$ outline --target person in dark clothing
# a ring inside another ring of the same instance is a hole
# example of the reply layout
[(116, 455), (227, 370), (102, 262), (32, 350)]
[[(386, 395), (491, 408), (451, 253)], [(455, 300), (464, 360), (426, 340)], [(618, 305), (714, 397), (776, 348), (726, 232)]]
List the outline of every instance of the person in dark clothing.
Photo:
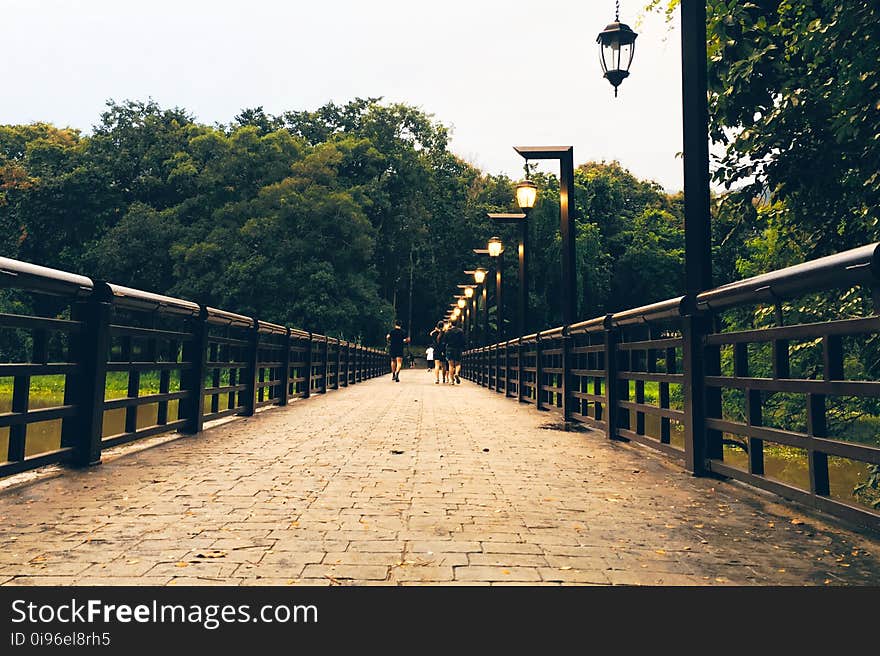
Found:
[(465, 340), (464, 331), (458, 326), (454, 324), (446, 332), (446, 355), (449, 365), (449, 375), (451, 380), (458, 384), (462, 383), (459, 374), (460, 374), (462, 354), (465, 347)]
[(444, 384), (447, 379), (447, 365), (445, 353), (445, 340), (444, 321), (439, 321), (434, 329), (429, 335), (434, 351), (434, 360), (435, 384), (440, 384), (441, 372)]
[(394, 327), (386, 336), (386, 340), (389, 344), (389, 353), (391, 361), (392, 380), (395, 382), (400, 382), (399, 378), (399, 374), (402, 367), (404, 350), (404, 344), (409, 343), (410, 339), (405, 334), (401, 327), (400, 321), (395, 321)]

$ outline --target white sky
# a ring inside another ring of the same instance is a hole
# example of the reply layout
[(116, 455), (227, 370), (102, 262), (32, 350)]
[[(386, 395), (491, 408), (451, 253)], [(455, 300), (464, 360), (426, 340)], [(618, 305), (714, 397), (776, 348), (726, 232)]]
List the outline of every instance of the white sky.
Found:
[(635, 60), (617, 99), (600, 71), (595, 37), (614, 16), (614, 0), (446, 0), (439, 2), (393, 0), (304, 2), (203, 0), (0, 0), (1, 79), (0, 124), (47, 121), (88, 131), (98, 119), (106, 99), (154, 99), (163, 106), (183, 106), (204, 123), (229, 122), (242, 108), (262, 105), (268, 113), (316, 108), (330, 100), (341, 103), (358, 96), (377, 96), (418, 106), (452, 128), (452, 151), (488, 172), (521, 177), (522, 161), (511, 147), (515, 145), (574, 145), (575, 161), (616, 159), (640, 177), (654, 179), (671, 191), (682, 187), (681, 160), (674, 156), (681, 148), (680, 44), (677, 29), (670, 31), (661, 16), (650, 16), (637, 25), (645, 0), (622, 0), (621, 18), (639, 32)]

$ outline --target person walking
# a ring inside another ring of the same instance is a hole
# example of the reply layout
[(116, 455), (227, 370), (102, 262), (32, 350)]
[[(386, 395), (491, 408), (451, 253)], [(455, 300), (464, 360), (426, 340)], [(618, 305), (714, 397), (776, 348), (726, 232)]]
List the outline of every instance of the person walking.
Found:
[(434, 347), (430, 344), (425, 351), (427, 363), (427, 371), (429, 372), (433, 370), (434, 366)]
[(461, 383), (460, 375), (462, 355), (465, 345), (465, 340), (464, 331), (458, 326), (454, 324), (446, 331), (445, 339), (446, 343), (446, 356), (448, 361), (450, 381), (454, 381), (455, 385)]
[(434, 359), (435, 385), (440, 383), (441, 372), (443, 378), (443, 382), (446, 383), (447, 377), (445, 357), (445, 340), (444, 321), (439, 321), (429, 335), (434, 352)]
[(395, 382), (400, 382), (399, 375), (403, 362), (404, 348), (404, 344), (409, 343), (410, 339), (405, 334), (401, 327), (401, 322), (397, 319), (394, 323), (394, 327), (386, 336), (386, 340), (389, 344), (389, 352), (391, 363), (392, 380)]

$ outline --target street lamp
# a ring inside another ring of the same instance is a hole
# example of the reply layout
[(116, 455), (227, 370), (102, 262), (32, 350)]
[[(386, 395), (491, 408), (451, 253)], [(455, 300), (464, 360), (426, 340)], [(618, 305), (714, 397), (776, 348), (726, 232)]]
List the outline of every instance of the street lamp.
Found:
[[(707, 61), (707, 0), (681, 0), (681, 56), (684, 198), (684, 247), (685, 292), (692, 300), (701, 292), (712, 287), (708, 88)], [(706, 458), (721, 457), (720, 439), (710, 446), (706, 438), (707, 397), (702, 359), (703, 335), (707, 329), (699, 317), (689, 314), (684, 321), (683, 368), (685, 375), (683, 404), (689, 420), (685, 422), (685, 467), (699, 476), (706, 473)], [(634, 52), (635, 33), (620, 22), (617, 14), (614, 21), (598, 37), (602, 65), (606, 77), (615, 88), (627, 77)]]
[[(474, 295), (475, 293), (473, 285), (467, 284), (460, 284), (456, 286), (462, 290), (466, 305), (465, 320), (465, 326), (466, 338), (470, 340), (470, 333), (475, 316), (475, 307), (473, 307), (472, 298), (475, 303)], [(474, 271), (465, 271), (465, 273), (473, 275)]]
[[(482, 267), (478, 267), (473, 272), (475, 282), (482, 285), (482, 293), (481, 301), (483, 318), (482, 323), (481, 335), (484, 346), (489, 344), (488, 317), (488, 283), (486, 279), (488, 271)], [(488, 255), (488, 249), (473, 249), (473, 252), (478, 255)]]
[(503, 251), (503, 245), (501, 240), (497, 237), (492, 237), (488, 242), (487, 248), (489, 256), (495, 258), (499, 257)]
[(466, 302), (465, 298), (461, 297), (462, 298), (459, 298), (457, 302), (457, 307), (461, 310), (465, 309), (466, 304)]
[(573, 147), (515, 147), (516, 152), (526, 160), (553, 159), (560, 161), (560, 227), (562, 246), (562, 305), (563, 323), (567, 326), (575, 322), (576, 294), (575, 246), (574, 183)]
[(502, 273), (501, 256), (504, 250), (502, 241), (497, 237), (493, 237), (488, 241), (487, 248), (489, 256), (495, 260), (496, 282), (496, 293), (495, 297), (496, 305), (496, 333), (497, 341), (501, 341), (503, 334), (503, 312), (502, 289)]
[(538, 189), (536, 184), (529, 180), (524, 180), (516, 185), (515, 192), (518, 206), (526, 213), (533, 208), (536, 202)]
[[(526, 318), (528, 310), (528, 296), (529, 284), (527, 272), (527, 245), (528, 235), (526, 218), (527, 212), (515, 214), (497, 213), (488, 213), (487, 217), (497, 223), (502, 224), (518, 224), (519, 228), (518, 261), (519, 267), (518, 276), (519, 288), (517, 329), (520, 336), (526, 335)], [(522, 209), (527, 210), (534, 206), (535, 195), (531, 195), (531, 199), (519, 199), (519, 185), (517, 191), (518, 201), (530, 202), (532, 206)], [(537, 188), (533, 183), (526, 181), (533, 186), (536, 193)]]
[(616, 7), (615, 19), (598, 35), (597, 40), (599, 47), (600, 61), (605, 78), (614, 86), (614, 94), (617, 98), (619, 84), (629, 76), (629, 70), (634, 54), (635, 41), (638, 35), (627, 25), (619, 22), (619, 2)]

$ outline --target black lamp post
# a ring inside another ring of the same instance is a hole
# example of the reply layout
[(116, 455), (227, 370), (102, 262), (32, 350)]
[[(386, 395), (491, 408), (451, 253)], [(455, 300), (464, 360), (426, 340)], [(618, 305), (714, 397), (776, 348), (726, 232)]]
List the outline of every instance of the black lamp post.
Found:
[(502, 291), (502, 265), (501, 256), (504, 250), (501, 240), (497, 237), (492, 237), (488, 242), (487, 246), (488, 254), (495, 261), (496, 281), (496, 293), (495, 297), (496, 309), (496, 341), (500, 342), (503, 338), (504, 334), (503, 322), (504, 318)]
[(707, 75), (706, 0), (681, 0), (682, 26), (682, 77), (684, 189), (685, 259), (686, 292), (691, 296), (712, 287), (710, 192)]
[[(681, 0), (682, 88), (684, 184), (685, 278), (687, 296), (692, 299), (712, 286), (710, 186), (708, 120), (706, 0)], [(691, 313), (683, 319), (683, 370), (685, 374), (683, 393), (686, 467), (697, 475), (705, 474), (707, 458), (722, 458), (721, 439), (706, 440), (707, 397), (712, 394), (716, 410), (720, 412), (720, 400), (713, 390), (706, 391), (703, 337), (708, 328), (703, 318)], [(599, 34), (600, 54), (604, 75), (615, 88), (629, 75), (628, 70), (633, 57), (636, 34), (616, 16), (615, 21)]]
[(470, 335), (474, 321), (474, 315), (472, 299), (475, 300), (474, 298), (475, 294), (473, 285), (466, 284), (464, 285), (460, 284), (456, 286), (462, 290), (464, 301), (465, 299), (465, 316), (464, 325), (466, 342), (470, 344)]
[[(482, 297), (480, 303), (482, 307), (482, 311), (483, 317), (481, 333), (482, 345), (488, 345), (489, 341), (488, 322), (488, 283), (486, 279), (488, 271), (481, 267), (479, 267), (473, 271), (475, 283), (482, 286)], [(489, 250), (483, 249), (472, 249), (475, 254), (487, 255)]]
[[(518, 293), (518, 306), (517, 329), (519, 336), (526, 335), (526, 329), (528, 306), (528, 294), (529, 284), (527, 272), (527, 242), (528, 238), (527, 221), (527, 212), (513, 214), (503, 213), (488, 213), (487, 217), (499, 224), (518, 224), (519, 228), (518, 259), (519, 268), (518, 275), (519, 288)], [(531, 204), (522, 208), (525, 210), (530, 209), (534, 205), (535, 193), (531, 197)], [(526, 181), (536, 192), (537, 188), (532, 182)]]
[[(681, 16), (683, 135), (686, 293), (693, 295), (710, 288), (712, 283), (710, 192), (707, 80), (706, 0), (681, 0)], [(619, 22), (619, 1), (616, 5), (615, 21), (607, 26), (597, 38), (600, 48), (600, 59), (604, 75), (614, 87), (616, 97), (618, 85), (628, 76), (637, 36), (627, 25)]]
[(560, 161), (560, 226), (562, 246), (562, 303), (563, 325), (574, 324), (576, 311), (575, 230), (575, 216), (573, 203), (574, 183), (573, 148), (569, 147), (515, 147), (516, 152), (527, 160), (554, 159)]
[(461, 295), (457, 297), (456, 306), (457, 304), (456, 310), (460, 313), (462, 321), (463, 327), (466, 325), (466, 321), (467, 315), (466, 310), (467, 302), (464, 296)]

